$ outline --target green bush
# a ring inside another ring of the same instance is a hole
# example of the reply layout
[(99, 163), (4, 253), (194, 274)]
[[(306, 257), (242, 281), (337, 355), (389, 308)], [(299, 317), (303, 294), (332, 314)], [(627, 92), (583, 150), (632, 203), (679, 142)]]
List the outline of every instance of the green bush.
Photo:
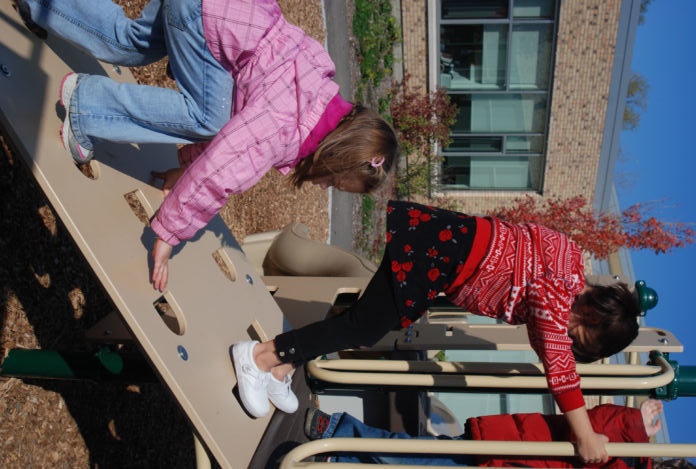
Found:
[(400, 35), (395, 18), (391, 14), (392, 8), (389, 0), (355, 0), (355, 13), (353, 19), (353, 32), (359, 44), (359, 57), (361, 76), (361, 92), (368, 86), (376, 88), (387, 75), (391, 75), (394, 62), (393, 49), (394, 43), (400, 40)]

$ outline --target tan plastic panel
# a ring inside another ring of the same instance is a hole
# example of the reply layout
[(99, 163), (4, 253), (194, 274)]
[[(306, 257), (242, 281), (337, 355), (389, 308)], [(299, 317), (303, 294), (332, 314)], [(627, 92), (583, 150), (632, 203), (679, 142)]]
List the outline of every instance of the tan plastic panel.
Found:
[(264, 276), (263, 280), (270, 290), (274, 292), (274, 297), (293, 329), (324, 319), (339, 295), (344, 293), (349, 294), (361, 294), (369, 281), (370, 277), (303, 277), (281, 276)]
[[(0, 73), (0, 118), (38, 182), (105, 288), (126, 324), (185, 412), (203, 441), (223, 467), (247, 467), (270, 418), (256, 420), (247, 416), (232, 393), (236, 382), (228, 353), (229, 345), (249, 338), (248, 329), (255, 319), (266, 334), (271, 337), (282, 330), (282, 314), (253, 267), (246, 262), (239, 247), (220, 218), (216, 217), (202, 233), (182, 250), (176, 249), (170, 263), (169, 289), (166, 296), (175, 304), (176, 321), (183, 330), (181, 336), (170, 330), (152, 305), (162, 295), (152, 289), (148, 280), (148, 253), (154, 241), (154, 233), (137, 218), (123, 196), (138, 189), (153, 210), (162, 202), (162, 194), (150, 181), (149, 170), (164, 170), (177, 165), (174, 145), (105, 145), (96, 154), (99, 178), (91, 181), (78, 171), (62, 147), (59, 136), (61, 122), (57, 95), (61, 78), (69, 71), (104, 74), (118, 80), (135, 82), (128, 70), (101, 64), (77, 49), (51, 36), (47, 42), (40, 41), (24, 27), (9, 2), (0, 4), (0, 62), (7, 73)], [(212, 256), (221, 247), (234, 266), (236, 281), (230, 281), (221, 271)], [(185, 348), (187, 359), (181, 359)]]
[(269, 275), (313, 276), (320, 277), (372, 277), (378, 266), (372, 262), (344, 249), (313, 240), (308, 237), (308, 227), (301, 223), (295, 222), (285, 226), (273, 240), (269, 247), (263, 263), (264, 272)]

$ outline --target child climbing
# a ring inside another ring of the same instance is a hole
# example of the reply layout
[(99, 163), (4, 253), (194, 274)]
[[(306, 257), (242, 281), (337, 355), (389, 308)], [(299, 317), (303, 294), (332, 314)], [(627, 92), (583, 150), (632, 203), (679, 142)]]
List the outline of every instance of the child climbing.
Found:
[(336, 70), (326, 50), (306, 33), (285, 20), (275, 0), (151, 0), (136, 20), (127, 19), (121, 7), (109, 0), (16, 0), (17, 8), (29, 29), (60, 36), (101, 60), (125, 66), (142, 66), (168, 55), (170, 68), (179, 90), (117, 82), (101, 75), (70, 73), (61, 82), (60, 100), (67, 110), (61, 132), (65, 148), (79, 164), (90, 161), (99, 142), (164, 143), (188, 144), (178, 151), (180, 167), (152, 175), (163, 180), (165, 198), (151, 224), (158, 237), (153, 249), (154, 265), (151, 278), (154, 287), (162, 291), (168, 283), (168, 262), (173, 246), (193, 237), (221, 209), (230, 194), (242, 192), (255, 185), (271, 167), (291, 176), (296, 188), (308, 182), (355, 193), (369, 192), (382, 183), (397, 157), (398, 147), (392, 128), (376, 113), (343, 100), (333, 79)]
[(579, 452), (585, 462), (604, 462), (607, 458), (602, 436), (594, 432), (588, 418), (575, 365), (576, 360), (588, 362), (612, 355), (626, 347), (638, 334), (637, 317), (640, 311), (637, 299), (624, 284), (605, 286), (586, 285), (581, 250), (564, 235), (538, 225), (511, 225), (495, 218), (482, 218), (407, 202), (391, 201), (387, 208), (387, 244), (382, 262), (357, 303), (340, 315), (276, 336), (274, 340), (259, 344), (253, 341), (238, 343), (231, 349), (242, 402), (250, 413), (259, 417), (269, 411), (269, 400), (279, 409), (292, 413), (297, 407), (297, 399), (291, 391), (287, 374), (295, 365), (321, 355), (344, 349), (372, 345), (392, 329), (407, 326), (421, 317), (438, 294), (443, 291), (453, 303), (472, 313), (496, 318), (511, 324), (526, 324), (530, 343), (543, 364), (549, 389), (577, 437)]

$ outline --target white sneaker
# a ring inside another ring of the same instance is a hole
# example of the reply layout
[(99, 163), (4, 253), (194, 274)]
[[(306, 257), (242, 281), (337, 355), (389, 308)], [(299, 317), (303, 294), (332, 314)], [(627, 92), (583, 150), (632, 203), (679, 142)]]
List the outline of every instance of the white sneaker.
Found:
[(76, 162), (81, 164), (86, 163), (92, 159), (93, 155), (93, 151), (87, 149), (78, 143), (72, 131), (70, 120), (70, 104), (73, 93), (77, 85), (78, 74), (72, 72), (65, 75), (61, 81), (59, 93), (61, 105), (65, 108), (65, 118), (61, 130), (61, 135), (63, 146), (71, 155)]
[(285, 375), (284, 379), (282, 382), (278, 380), (271, 374), (271, 375), (268, 387), (268, 397), (273, 405), (280, 410), (287, 413), (294, 413), (298, 408), (298, 399), (291, 389), (291, 385), (292, 381), (289, 375)]
[(268, 391), (269, 381), (271, 376), (271, 372), (263, 372), (258, 368), (253, 359), (253, 348), (259, 341), (248, 341), (238, 343), (232, 346), (232, 354), (234, 367), (237, 379), (239, 394), (243, 405), (250, 414), (257, 418), (264, 417), (270, 410)]

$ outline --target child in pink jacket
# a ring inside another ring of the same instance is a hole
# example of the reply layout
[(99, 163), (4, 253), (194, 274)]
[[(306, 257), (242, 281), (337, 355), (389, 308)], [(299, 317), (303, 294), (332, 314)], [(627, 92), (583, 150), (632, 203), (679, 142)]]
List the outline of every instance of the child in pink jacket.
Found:
[(179, 153), (180, 168), (153, 174), (164, 180), (165, 199), (151, 225), (158, 237), (153, 250), (154, 264), (152, 279), (155, 289), (165, 289), (168, 278), (167, 263), (173, 246), (194, 236), (221, 209), (230, 194), (242, 192), (255, 185), (271, 167), (291, 176), (297, 188), (307, 181), (356, 193), (368, 192), (383, 182), (397, 155), (397, 143), (391, 127), (373, 112), (343, 100), (333, 79), (336, 70), (326, 50), (306, 33), (285, 20), (275, 0), (150, 0), (138, 19), (130, 20), (112, 0), (17, 0), (18, 10), (28, 25), (41, 27), (74, 43), (99, 59), (119, 65), (141, 66), (167, 56), (179, 90), (120, 83), (100, 75), (68, 74), (61, 84), (60, 99), (67, 112), (61, 131), (64, 145), (78, 164), (91, 160), (94, 147), (101, 141), (144, 143), (186, 143)]

